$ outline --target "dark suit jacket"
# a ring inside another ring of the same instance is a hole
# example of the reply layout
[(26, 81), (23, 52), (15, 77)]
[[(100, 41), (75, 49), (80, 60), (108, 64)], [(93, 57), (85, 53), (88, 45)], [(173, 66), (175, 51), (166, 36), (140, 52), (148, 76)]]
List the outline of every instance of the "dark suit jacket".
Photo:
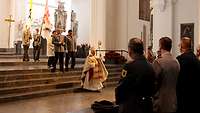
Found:
[(178, 111), (182, 113), (183, 112), (191, 112), (195, 110), (199, 111), (200, 109), (195, 105), (199, 105), (196, 103), (199, 103), (199, 95), (197, 94), (200, 86), (199, 83), (200, 82), (199, 79), (200, 73), (199, 75), (200, 69), (200, 65), (198, 60), (195, 55), (192, 51), (191, 51), (184, 53), (176, 58), (179, 62), (180, 66), (180, 71), (177, 83), (177, 107)]
[[(120, 104), (120, 113), (145, 113), (147, 112), (142, 112), (145, 110), (141, 104), (142, 100), (143, 97), (147, 97), (146, 99), (152, 96), (153, 94), (154, 88), (155, 74), (153, 69), (151, 65), (146, 60), (144, 56), (140, 56), (136, 58), (135, 58), (133, 62), (128, 63), (124, 66), (123, 71), (127, 74), (122, 79), (116, 89), (116, 102), (119, 106)], [(150, 105), (151, 107), (151, 102)]]

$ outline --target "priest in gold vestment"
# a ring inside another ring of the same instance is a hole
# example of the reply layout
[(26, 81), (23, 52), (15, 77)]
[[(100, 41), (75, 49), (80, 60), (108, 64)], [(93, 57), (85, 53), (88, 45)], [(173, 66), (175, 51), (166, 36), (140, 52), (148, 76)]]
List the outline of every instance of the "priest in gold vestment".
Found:
[(96, 57), (96, 55), (95, 57), (96, 51), (93, 47), (91, 50), (91, 54), (87, 57), (84, 65), (82, 74), (81, 79), (81, 85), (83, 89), (94, 91), (98, 91), (102, 89), (103, 88), (103, 84), (102, 83), (107, 79), (108, 73), (106, 68), (101, 59)]

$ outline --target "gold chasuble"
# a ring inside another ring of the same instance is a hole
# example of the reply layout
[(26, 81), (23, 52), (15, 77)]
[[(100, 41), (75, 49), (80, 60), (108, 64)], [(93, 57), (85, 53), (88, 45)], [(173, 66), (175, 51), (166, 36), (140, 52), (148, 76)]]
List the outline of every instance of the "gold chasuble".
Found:
[(102, 82), (103, 82), (107, 79), (108, 73), (107, 69), (106, 68), (101, 59), (96, 57), (92, 55), (89, 55), (86, 59), (83, 70), (81, 78), (81, 86), (85, 89), (93, 91), (95, 91), (99, 90), (103, 88), (103, 86)]

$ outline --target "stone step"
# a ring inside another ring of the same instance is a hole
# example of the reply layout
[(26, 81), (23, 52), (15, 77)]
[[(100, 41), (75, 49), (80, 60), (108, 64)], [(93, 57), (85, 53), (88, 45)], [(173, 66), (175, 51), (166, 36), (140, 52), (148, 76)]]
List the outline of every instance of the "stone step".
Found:
[[(25, 99), (29, 99), (34, 98), (46, 96), (56, 95), (59, 94), (72, 93), (77, 89), (81, 87), (79, 86), (74, 86), (70, 88), (63, 88), (63, 86), (61, 87), (62, 86), (58, 87), (55, 89), (50, 89), (39, 91), (33, 91), (25, 93), (15, 93), (2, 96), (0, 96), (0, 103), (2, 103), (14, 101)], [(114, 87), (116, 86), (118, 82), (107, 82), (103, 84), (105, 85), (103, 86), (108, 87)], [(64, 83), (63, 85), (65, 85)]]
[[(4, 96), (12, 93), (24, 93), (34, 91), (45, 90), (49, 89), (62, 88), (69, 88), (75, 86), (80, 86), (80, 77), (76, 77), (78, 78), (66, 81), (56, 82), (57, 83), (40, 84), (21, 86), (17, 86), (11, 87), (1, 88), (0, 91), (0, 96)], [(120, 78), (119, 75), (114, 77), (109, 77), (106, 81), (105, 83), (114, 82), (119, 81)], [(72, 76), (71, 78), (73, 78)]]
[(15, 55), (15, 52), (0, 52), (0, 57), (2, 55), (6, 56)]
[[(39, 60), (41, 61), (37, 62), (34, 62), (33, 58), (32, 60), (31, 58), (29, 62), (23, 62), (21, 57), (21, 59), (19, 58), (15, 59), (17, 58), (13, 59), (3, 58), (5, 59), (0, 58), (0, 66), (20, 66), (18, 65), (22, 66), (35, 65), (47, 65), (48, 58), (43, 58)], [(76, 58), (76, 64), (84, 64), (85, 60), (84, 58)]]
[(113, 76), (107, 77), (109, 78), (105, 81), (108, 82), (113, 82), (117, 81), (117, 83), (120, 79), (120, 75), (119, 74), (115, 76)]
[[(37, 62), (32, 61), (28, 62), (21, 62), (23, 61), (19, 62), (11, 62), (13, 61), (7, 62), (0, 62), (0, 66), (22, 66), (35, 65), (47, 65), (47, 59), (44, 59), (44, 60)], [(20, 60), (21, 60), (21, 59), (20, 58)]]
[[(15, 87), (18, 86), (26, 86), (30, 85), (43, 84), (49, 84), (54, 83), (67, 81), (74, 80), (79, 80), (80, 82), (80, 76), (82, 75), (72, 75), (66, 76), (62, 75), (60, 76), (54, 76), (50, 77), (38, 78), (24, 79), (14, 80), (4, 81), (0, 81), (0, 88), (9, 88), (15, 86)], [(108, 78), (112, 77), (116, 77), (120, 75), (120, 73), (113, 73), (112, 75), (112, 73), (108, 75)]]
[[(18, 55), (14, 52), (7, 53), (3, 52), (5, 53), (1, 52), (0, 53), (0, 59), (4, 58), (3, 59), (5, 58), (10, 59), (23, 59), (23, 55)], [(40, 55), (40, 60), (42, 58), (43, 60), (43, 58), (47, 59), (48, 57), (45, 55)], [(33, 55), (29, 55), (29, 58), (32, 59), (33, 59)]]
[(79, 71), (75, 71), (67, 72), (63, 73), (65, 74), (58, 72), (53, 73), (48, 71), (49, 72), (43, 72), (41, 73), (37, 72), (39, 73), (35, 73), (19, 74), (13, 74), (3, 75), (5, 76), (1, 75), (0, 78), (0, 82), (3, 81), (7, 81), (18, 80), (22, 80), (26, 79), (24, 80), (31, 79), (36, 79), (48, 77), (50, 78), (51, 77), (59, 77), (64, 76), (79, 75), (83, 72)]
[[(2, 75), (6, 75), (21, 74), (28, 74), (32, 73), (30, 74), (39, 73), (44, 73), (49, 72), (51, 71), (47, 68), (46, 64), (45, 66), (36, 66), (32, 67), (34, 66), (27, 67), (29, 66), (25, 67), (18, 67), (18, 68), (16, 67), (12, 69), (12, 67), (8, 67), (10, 68), (6, 70), (1, 70), (0, 68), (0, 76)], [(82, 66), (84, 65), (81, 65), (77, 66), (75, 69), (71, 70), (71, 69), (68, 71), (80, 71), (82, 70)], [(56, 72), (59, 72), (59, 69), (57, 69)]]
[(6, 81), (0, 82), (0, 88), (12, 87), (15, 86), (27, 86), (39, 84), (49, 84), (54, 83), (67, 81), (74, 80), (80, 80), (80, 76), (62, 76), (58, 77), (52, 77), (42, 78), (32, 79), (18, 80)]
[(114, 81), (110, 82), (106, 82), (104, 83), (104, 87), (117, 87), (117, 84), (120, 82), (118, 81)]
[(80, 86), (80, 81), (79, 79), (75, 80), (75, 79), (73, 80), (65, 81), (53, 83), (45, 84), (46, 83), (42, 84), (29, 85), (23, 86), (17, 86), (6, 88), (1, 88), (0, 91), (0, 97), (3, 96), (14, 93), (25, 93), (30, 92), (43, 90), (54, 89), (62, 87), (63, 88), (70, 88), (76, 86)]
[[(15, 66), (0, 66), (0, 102), (5, 102), (30, 98), (60, 94), (72, 92), (78, 87), (80, 87), (80, 77), (82, 72), (83, 66), (83, 64), (76, 65), (76, 67), (74, 70), (70, 70), (67, 72), (63, 73), (59, 72), (51, 73), (47, 66), (43, 64), (31, 65), (32, 64), (22, 65), (18, 64)], [(119, 80), (121, 73), (121, 65), (114, 65), (106, 64), (106, 67), (109, 73), (108, 80), (104, 83), (105, 87), (116, 86)]]
[[(53, 73), (51, 72), (33, 73), (21, 74), (17, 74), (19, 73), (15, 74), (1, 75), (0, 76), (0, 82), (3, 81), (19, 80), (28, 79), (44, 78), (47, 77), (53, 77), (57, 76), (55, 77), (64, 76), (75, 75), (80, 76), (82, 73), (81, 69), (80, 71), (70, 71), (63, 73), (65, 74), (58, 72)], [(112, 76), (116, 74), (120, 74), (121, 72), (121, 68), (108, 68), (109, 76)]]
[[(32, 65), (30, 66), (7, 66), (9, 67), (5, 66), (2, 66), (0, 70), (0, 76), (3, 75), (14, 74), (18, 73), (16, 74), (25, 74), (32, 73), (36, 73), (41, 72), (39, 73), (46, 72), (50, 72), (50, 71), (47, 67), (46, 65), (38, 65), (32, 66)], [(108, 69), (109, 68), (121, 68), (121, 65), (110, 65), (106, 64), (106, 68)], [(77, 70), (82, 71), (83, 67), (83, 65), (79, 64), (81, 65), (76, 65), (74, 70), (77, 71)]]
[(0, 97), (0, 103), (3, 103), (15, 101), (25, 99), (29, 99), (41, 97), (54, 95), (67, 93), (71, 93), (77, 88), (68, 88), (66, 89), (52, 89), (48, 90), (36, 91), (25, 93), (14, 94), (10, 94), (5, 96)]
[(0, 52), (14, 52), (15, 50), (15, 48), (0, 48)]

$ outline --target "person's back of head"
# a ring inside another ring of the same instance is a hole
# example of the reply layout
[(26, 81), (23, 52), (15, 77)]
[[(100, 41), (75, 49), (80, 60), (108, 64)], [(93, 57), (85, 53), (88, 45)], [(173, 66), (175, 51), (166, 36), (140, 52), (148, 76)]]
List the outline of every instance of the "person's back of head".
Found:
[(182, 39), (181, 37), (180, 49), (181, 53), (184, 53), (190, 50), (191, 50), (191, 39), (188, 37), (183, 37)]
[(72, 31), (73, 30), (68, 30), (68, 33), (71, 33)]
[(56, 31), (55, 30), (51, 33), (54, 35), (56, 35)]
[(170, 52), (172, 47), (172, 40), (168, 37), (162, 37), (159, 41), (159, 43), (160, 49), (165, 50)]
[(72, 30), (68, 30), (68, 36), (71, 36), (73, 32)]
[(133, 57), (135, 55), (143, 55), (144, 53), (144, 49), (142, 40), (138, 38), (133, 38), (129, 40), (128, 48), (130, 57)]

